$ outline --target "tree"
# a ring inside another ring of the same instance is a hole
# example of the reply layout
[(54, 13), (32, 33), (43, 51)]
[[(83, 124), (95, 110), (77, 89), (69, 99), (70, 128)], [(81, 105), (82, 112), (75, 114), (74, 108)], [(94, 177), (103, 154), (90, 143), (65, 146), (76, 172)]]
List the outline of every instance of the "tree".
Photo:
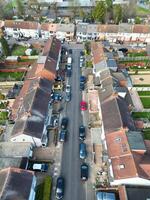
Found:
[(98, 2), (97, 1), (95, 8), (93, 10), (92, 15), (94, 19), (95, 20), (99, 22), (105, 23), (103, 22), (105, 22), (106, 12), (106, 4), (102, 1)]
[(9, 46), (5, 38), (3, 37), (1, 37), (0, 40), (2, 46), (3, 52), (4, 55), (7, 56), (10, 54)]
[(81, 7), (79, 10), (79, 15), (83, 20), (85, 18), (86, 14)]
[(121, 20), (122, 22), (122, 7), (118, 4), (114, 6), (113, 11), (113, 15), (115, 23), (118, 24)]
[(16, 0), (17, 10), (19, 15), (23, 15), (24, 13), (24, 5), (22, 1), (23, 0)]
[(105, 0), (106, 4), (106, 6), (107, 12), (106, 17), (108, 20), (112, 20), (113, 18), (113, 5), (112, 0)]
[(137, 16), (135, 19), (135, 24), (141, 24), (141, 18)]
[(80, 9), (80, 4), (79, 0), (71, 0), (70, 2), (70, 6), (71, 10), (70, 8), (72, 14), (72, 18), (74, 22), (76, 16), (79, 14), (80, 10), (79, 7)]

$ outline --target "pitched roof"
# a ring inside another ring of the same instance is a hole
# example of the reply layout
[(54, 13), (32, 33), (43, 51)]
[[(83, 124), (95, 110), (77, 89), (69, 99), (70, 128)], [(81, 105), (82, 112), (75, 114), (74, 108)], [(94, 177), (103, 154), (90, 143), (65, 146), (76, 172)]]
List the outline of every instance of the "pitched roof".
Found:
[(97, 25), (98, 24), (88, 24), (87, 29), (87, 33), (97, 33), (98, 32)]
[(142, 24), (138, 25), (140, 24), (136, 25), (136, 23), (133, 27), (133, 33), (150, 33), (150, 26), (148, 25), (140, 25)]
[(14, 146), (14, 143), (10, 142), (0, 142), (0, 160), (1, 158), (18, 157), (28, 157), (30, 152), (31, 147), (31, 143), (28, 143), (16, 142)]
[(0, 171), (0, 199), (3, 200), (28, 200), (30, 195), (31, 188), (33, 180), (34, 173), (30, 171), (17, 168), (8, 168)]
[(68, 24), (57, 24), (57, 31), (64, 32), (70, 32), (74, 33), (75, 25), (70, 23)]
[(50, 23), (42, 23), (41, 26), (41, 30), (51, 32), (49, 31), (56, 32), (58, 24)]
[(130, 130), (134, 131), (135, 129), (134, 121), (133, 120), (129, 111), (127, 104), (123, 98), (119, 96), (117, 97), (117, 101), (119, 109), (121, 116), (122, 121), (123, 123), (123, 127), (128, 128)]
[(100, 62), (105, 60), (105, 56), (103, 47), (101, 43), (95, 42), (91, 42), (91, 50), (93, 57), (93, 61), (94, 65), (100, 63)]
[(19, 21), (9, 20), (5, 20), (5, 27), (8, 28), (14, 28), (29, 29), (38, 29), (39, 27), (39, 23), (38, 22), (26, 21)]
[(109, 133), (111, 134), (106, 134), (106, 141), (108, 148), (108, 153), (110, 158), (123, 156), (127, 154), (131, 154), (130, 146), (129, 146), (128, 142), (127, 137), (124, 130), (123, 129), (115, 132)]
[(120, 200), (134, 200), (132, 199), (140, 200), (144, 200), (148, 199), (146, 200), (150, 199), (150, 187), (148, 186), (144, 186), (128, 185), (121, 185), (123, 186), (119, 186), (119, 196)]
[(84, 23), (80, 23), (82, 24), (77, 24), (76, 28), (77, 26), (77, 32), (80, 32), (87, 33), (87, 30), (88, 24)]
[(119, 27), (118, 25), (99, 25), (98, 28), (99, 32), (106, 33), (118, 33)]
[(123, 33), (132, 33), (133, 24), (132, 26), (132, 24), (122, 23), (118, 25), (119, 27), (119, 28), (118, 32)]
[(118, 106), (117, 101), (115, 97), (112, 96), (110, 97), (102, 102), (101, 101), (102, 116), (103, 120), (104, 128), (106, 134), (109, 133), (116, 131), (122, 128), (123, 126), (122, 122), (121, 117)]
[(15, 124), (11, 133), (11, 137), (12, 137), (23, 134), (26, 135), (27, 135), (41, 139), (42, 137), (44, 126), (45, 119), (40, 117), (36, 115), (31, 115), (27, 113), (25, 113), (22, 117), (16, 120)]
[(61, 49), (61, 44), (60, 40), (59, 40), (54, 37), (52, 38), (47, 40), (46, 44), (45, 45), (43, 50), (43, 54), (41, 55), (46, 56), (47, 56), (56, 61), (57, 63), (58, 59), (59, 53)]
[(146, 151), (146, 149), (143, 138), (141, 134), (141, 132), (133, 131), (128, 131), (126, 134), (128, 139), (128, 143), (129, 143), (131, 149), (134, 150), (142, 150)]

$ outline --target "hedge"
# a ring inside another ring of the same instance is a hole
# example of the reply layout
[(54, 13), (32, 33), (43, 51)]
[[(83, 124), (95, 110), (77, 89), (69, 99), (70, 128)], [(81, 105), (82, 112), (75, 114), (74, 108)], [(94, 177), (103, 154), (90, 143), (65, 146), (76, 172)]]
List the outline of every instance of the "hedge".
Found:
[(43, 195), (43, 200), (50, 200), (51, 191), (52, 187), (52, 178), (49, 176), (47, 176), (44, 181)]
[(52, 178), (50, 176), (46, 176), (46, 178), (45, 178), (43, 183), (37, 186), (36, 191), (36, 198), (34, 199), (39, 200), (50, 200), (52, 185)]

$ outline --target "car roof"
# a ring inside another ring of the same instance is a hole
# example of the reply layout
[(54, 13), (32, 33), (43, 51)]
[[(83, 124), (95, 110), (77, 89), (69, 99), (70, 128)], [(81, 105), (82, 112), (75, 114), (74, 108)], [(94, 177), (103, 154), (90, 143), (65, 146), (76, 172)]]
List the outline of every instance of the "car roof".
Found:
[(81, 105), (85, 105), (87, 103), (85, 101), (81, 101), (80, 103)]
[(39, 171), (42, 167), (42, 164), (33, 164), (33, 169), (39, 169)]

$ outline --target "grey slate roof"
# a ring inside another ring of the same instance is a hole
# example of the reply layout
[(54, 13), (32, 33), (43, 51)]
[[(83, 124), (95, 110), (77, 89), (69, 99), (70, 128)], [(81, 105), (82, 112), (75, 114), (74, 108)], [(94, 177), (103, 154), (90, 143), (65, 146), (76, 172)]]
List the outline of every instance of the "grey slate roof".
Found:
[(30, 150), (31, 148), (31, 144), (29, 143), (16, 142), (15, 144), (11, 142), (0, 142), (0, 161), (2, 157), (3, 158), (8, 158), (12, 157), (10, 158), (17, 157), (29, 157)]
[(35, 137), (41, 139), (43, 132), (45, 119), (40, 117), (41, 116), (37, 116), (33, 115), (31, 116), (27, 114), (21, 118), (18, 119), (15, 124), (11, 133), (11, 135), (12, 137), (18, 135), (23, 134), (28, 135), (32, 137)]
[(141, 132), (133, 131), (129, 131), (126, 133), (130, 147), (132, 150), (146, 150), (146, 149), (143, 138), (141, 134)]
[(119, 28), (118, 32), (125, 33), (132, 33), (132, 29), (133, 25), (132, 24), (122, 23), (123, 24), (119, 24)]
[(77, 24), (76, 28), (77, 26), (77, 32), (86, 33), (87, 33), (87, 30), (88, 24), (83, 24), (85, 23), (81, 24)]
[(117, 64), (115, 60), (113, 59), (109, 59), (105, 62), (107, 62), (107, 66), (110, 68), (117, 68)]
[(134, 131), (135, 131), (135, 127), (134, 122), (128, 109), (127, 104), (123, 98), (122, 97), (118, 97), (117, 100), (121, 116), (123, 124), (123, 127), (127, 127), (129, 130)]
[(33, 180), (33, 176), (34, 176), (33, 172), (16, 168), (8, 168), (0, 171), (0, 199), (3, 200), (28, 200), (29, 198), (30, 193)]

